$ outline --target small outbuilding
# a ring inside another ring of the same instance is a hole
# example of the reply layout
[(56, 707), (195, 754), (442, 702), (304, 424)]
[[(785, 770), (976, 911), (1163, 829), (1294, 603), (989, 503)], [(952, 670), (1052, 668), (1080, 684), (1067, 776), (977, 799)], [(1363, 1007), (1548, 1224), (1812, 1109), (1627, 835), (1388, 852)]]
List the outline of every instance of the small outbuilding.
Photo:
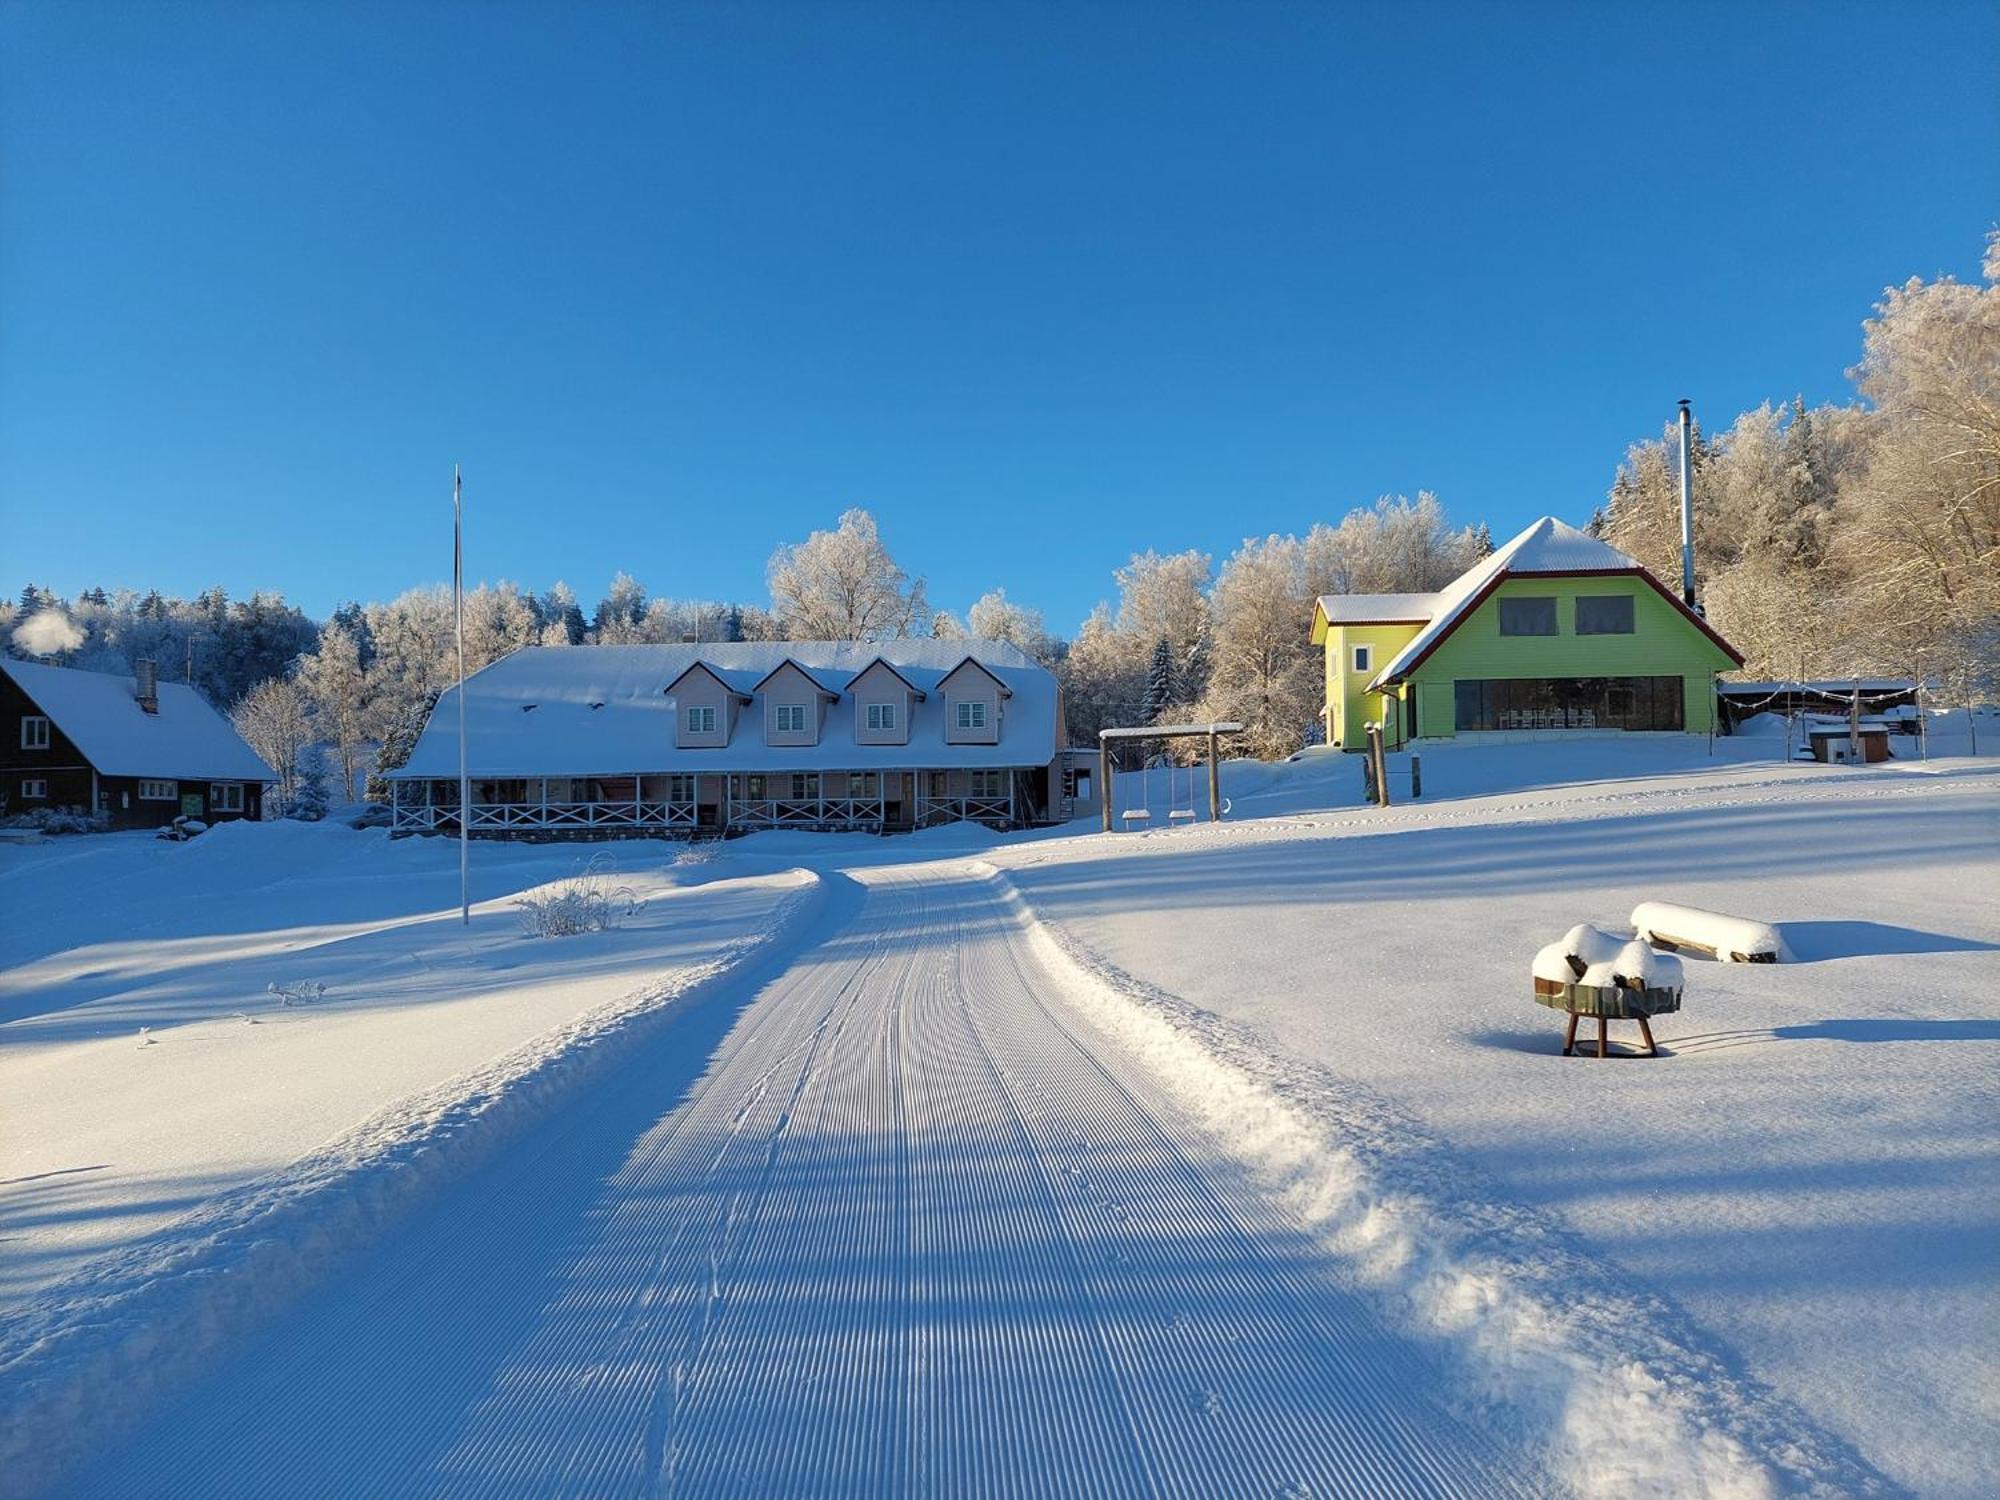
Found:
[(1806, 728), (1806, 740), (1812, 756), (1817, 761), (1832, 763), (1858, 762), (1871, 763), (1886, 761), (1892, 758), (1889, 742), (1890, 725), (1881, 719), (1863, 720), (1857, 729), (1845, 722), (1809, 723)]
[(113, 828), (160, 827), (181, 815), (211, 822), (261, 817), (263, 794), (277, 777), (227, 720), (190, 686), (159, 682), (153, 662), (139, 662), (136, 675), (124, 676), (0, 658), (0, 815), (15, 816), (42, 808), (104, 813)]

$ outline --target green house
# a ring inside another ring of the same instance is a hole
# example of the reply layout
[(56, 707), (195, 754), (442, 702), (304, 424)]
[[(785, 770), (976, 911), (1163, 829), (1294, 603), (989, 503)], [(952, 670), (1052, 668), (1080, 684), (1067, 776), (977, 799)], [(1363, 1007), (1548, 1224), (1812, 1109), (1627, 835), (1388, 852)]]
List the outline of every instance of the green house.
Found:
[(1714, 676), (1741, 666), (1742, 656), (1639, 563), (1610, 545), (1552, 517), (1542, 518), (1436, 594), (1325, 595), (1316, 602), (1311, 640), (1324, 648), (1326, 738), (1330, 745), (1362, 749), (1366, 723), (1381, 723), (1389, 745), (1469, 733), (1534, 736), (1608, 730), (1707, 733), (1715, 715)]

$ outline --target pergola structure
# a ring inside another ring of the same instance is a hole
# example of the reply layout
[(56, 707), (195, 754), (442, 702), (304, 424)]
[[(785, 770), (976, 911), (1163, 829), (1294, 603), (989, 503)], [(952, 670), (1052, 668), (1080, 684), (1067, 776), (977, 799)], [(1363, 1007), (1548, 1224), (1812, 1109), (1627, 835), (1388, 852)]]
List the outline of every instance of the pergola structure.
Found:
[(1116, 799), (1110, 748), (1113, 741), (1199, 737), (1206, 738), (1210, 821), (1221, 821), (1222, 805), (1219, 790), (1218, 740), (1221, 735), (1241, 732), (1243, 725), (1235, 721), (1209, 723), (1116, 727), (1100, 730), (1100, 774), (1102, 789), (1102, 828), (1110, 832), (1114, 825)]

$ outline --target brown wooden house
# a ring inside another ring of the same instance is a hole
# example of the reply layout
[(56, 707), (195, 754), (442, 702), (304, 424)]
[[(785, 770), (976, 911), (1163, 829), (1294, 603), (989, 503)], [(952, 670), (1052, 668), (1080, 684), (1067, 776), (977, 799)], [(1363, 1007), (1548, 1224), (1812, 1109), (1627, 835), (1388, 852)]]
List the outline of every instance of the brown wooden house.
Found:
[(152, 662), (140, 662), (138, 676), (128, 677), (0, 658), (0, 815), (15, 816), (41, 808), (104, 812), (113, 828), (158, 827), (183, 814), (208, 822), (261, 816), (265, 788), (277, 778), (224, 717), (187, 685), (159, 683)]

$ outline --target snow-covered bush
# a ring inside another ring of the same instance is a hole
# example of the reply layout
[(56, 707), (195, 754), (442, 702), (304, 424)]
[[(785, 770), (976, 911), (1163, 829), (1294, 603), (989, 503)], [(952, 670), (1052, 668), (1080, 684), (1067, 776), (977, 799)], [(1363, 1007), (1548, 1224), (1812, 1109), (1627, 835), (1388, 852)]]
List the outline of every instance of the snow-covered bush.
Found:
[(615, 865), (607, 853), (598, 853), (571, 877), (519, 898), (513, 903), (522, 910), (524, 929), (528, 936), (555, 937), (593, 933), (613, 928), (644, 905), (632, 887), (614, 883)]
[(289, 1007), (315, 1003), (324, 997), (328, 987), (322, 982), (306, 980), (281, 983), (272, 981), (267, 987), (267, 993), (279, 1002), (281, 1006)]
[(684, 847), (676, 854), (673, 863), (682, 866), (702, 865), (712, 862), (717, 858), (720, 852), (720, 845), (714, 842), (691, 843)]
[(329, 797), (327, 784), (329, 769), (323, 748), (315, 742), (305, 748), (297, 763), (293, 792), (285, 811), (286, 818), (300, 821), (315, 822), (323, 820), (328, 813)]
[(49, 835), (97, 833), (108, 831), (110, 819), (106, 813), (90, 813), (76, 807), (38, 808), (0, 820), (0, 827), (33, 829)]

